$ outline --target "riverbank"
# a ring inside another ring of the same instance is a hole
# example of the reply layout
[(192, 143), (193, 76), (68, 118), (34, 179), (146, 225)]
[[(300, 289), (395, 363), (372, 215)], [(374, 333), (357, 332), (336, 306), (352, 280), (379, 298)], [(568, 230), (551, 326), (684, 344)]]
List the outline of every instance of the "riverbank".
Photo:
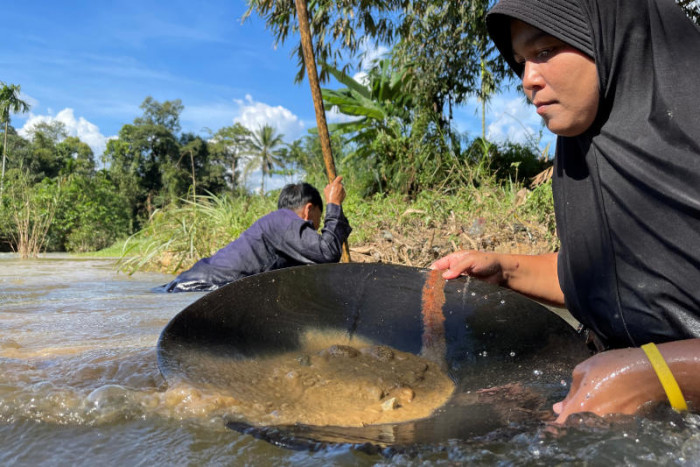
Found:
[[(483, 184), (478, 187), (466, 187), (455, 193), (424, 191), (413, 200), (397, 195), (377, 195), (368, 199), (357, 197), (351, 190), (344, 204), (344, 210), (353, 228), (349, 241), (352, 262), (379, 262), (421, 267), (426, 267), (436, 259), (457, 250), (468, 249), (525, 254), (537, 254), (556, 251), (559, 245), (555, 230), (550, 184), (544, 184), (532, 190), (516, 185)], [(120, 268), (130, 273), (137, 271), (156, 271), (174, 274), (188, 268), (199, 259), (210, 255), (237, 237), (258, 218), (276, 208), (276, 195), (264, 197), (199, 197), (196, 201), (162, 210), (154, 214), (144, 229), (124, 242), (97, 253), (101, 255), (116, 255), (122, 257)]]

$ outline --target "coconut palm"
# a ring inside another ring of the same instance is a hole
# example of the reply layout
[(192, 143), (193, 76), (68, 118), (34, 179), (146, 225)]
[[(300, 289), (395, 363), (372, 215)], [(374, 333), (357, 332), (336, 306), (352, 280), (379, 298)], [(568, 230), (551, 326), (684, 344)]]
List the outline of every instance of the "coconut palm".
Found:
[(16, 85), (12, 84), (8, 85), (0, 82), (2, 88), (0, 91), (0, 122), (4, 122), (4, 137), (2, 161), (2, 171), (0, 177), (0, 203), (2, 203), (2, 198), (4, 187), (4, 181), (7, 147), (7, 138), (9, 121), (11, 113), (24, 113), (28, 111), (30, 107), (28, 103), (20, 99), (20, 85)]
[(283, 143), (284, 134), (277, 134), (275, 129), (269, 125), (262, 125), (257, 130), (252, 132), (248, 139), (247, 147), (244, 153), (246, 155), (251, 156), (245, 167), (244, 173), (247, 174), (260, 167), (262, 173), (261, 186), (261, 194), (264, 194), (264, 185), (265, 177), (271, 175), (275, 165), (282, 167), (283, 163), (280, 152)]

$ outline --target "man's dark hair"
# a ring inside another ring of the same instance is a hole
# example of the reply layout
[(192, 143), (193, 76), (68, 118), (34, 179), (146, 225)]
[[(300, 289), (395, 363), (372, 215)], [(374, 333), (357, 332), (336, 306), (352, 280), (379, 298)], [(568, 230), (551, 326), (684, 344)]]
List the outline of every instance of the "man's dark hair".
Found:
[(278, 209), (286, 209), (295, 210), (300, 208), (309, 202), (313, 205), (318, 207), (323, 211), (323, 201), (317, 189), (308, 183), (302, 182), (303, 183), (292, 184), (288, 184), (281, 190), (278, 201)]

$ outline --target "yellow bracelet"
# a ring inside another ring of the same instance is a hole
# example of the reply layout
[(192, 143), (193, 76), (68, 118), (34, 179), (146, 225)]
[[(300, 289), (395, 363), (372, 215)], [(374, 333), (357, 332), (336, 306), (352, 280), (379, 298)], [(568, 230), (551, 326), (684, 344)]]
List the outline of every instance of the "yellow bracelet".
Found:
[(641, 346), (657, 375), (669, 400), (671, 407), (677, 411), (688, 411), (686, 402), (679, 386), (666, 362), (658, 349), (654, 343), (649, 343)]

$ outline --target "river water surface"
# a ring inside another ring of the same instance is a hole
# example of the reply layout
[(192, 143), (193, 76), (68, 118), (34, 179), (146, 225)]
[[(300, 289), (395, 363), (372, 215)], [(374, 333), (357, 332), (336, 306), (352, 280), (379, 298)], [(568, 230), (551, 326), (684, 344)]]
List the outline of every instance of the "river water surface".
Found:
[(0, 254), (0, 465), (412, 465), (465, 463), (491, 465), (547, 465), (555, 463), (653, 465), (659, 464), (700, 465), (700, 417), (693, 415), (681, 417), (664, 410), (648, 418), (630, 417), (614, 420), (586, 419), (561, 429), (544, 424), (471, 440), (449, 440), (442, 445), (403, 452), (369, 453), (343, 445), (312, 452), (287, 450), (224, 428), (224, 412), (216, 401), (200, 397), (195, 393), (170, 390), (158, 371), (155, 348), (159, 334), (172, 317), (203, 294), (199, 293), (155, 294), (148, 290), (173, 278), (160, 274), (137, 274), (130, 276), (115, 272), (113, 259), (80, 259), (49, 255), (37, 260), (21, 261), (11, 254)]

